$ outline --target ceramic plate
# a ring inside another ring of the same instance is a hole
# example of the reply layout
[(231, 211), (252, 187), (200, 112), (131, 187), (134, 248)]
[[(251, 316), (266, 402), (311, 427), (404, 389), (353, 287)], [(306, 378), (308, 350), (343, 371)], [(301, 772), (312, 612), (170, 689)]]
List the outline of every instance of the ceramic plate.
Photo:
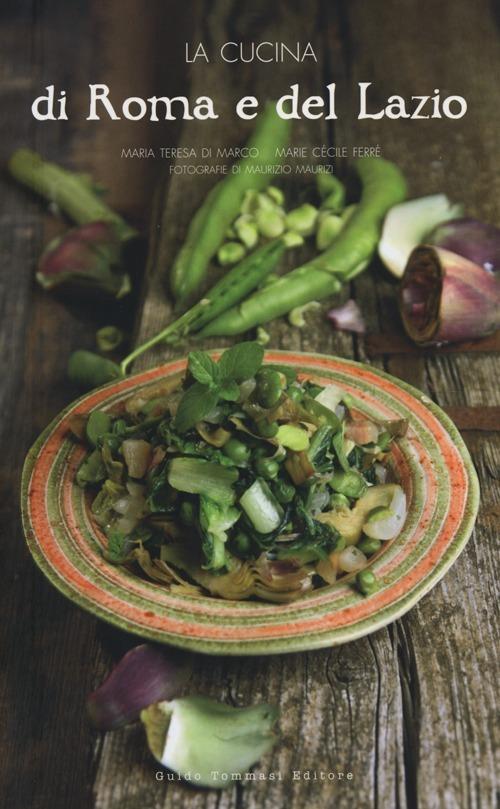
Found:
[(350, 361), (321, 355), (268, 351), (265, 360), (294, 366), (304, 377), (314, 375), (323, 384), (335, 382), (357, 399), (360, 411), (384, 419), (408, 418), (410, 427), (406, 438), (397, 441), (392, 460), (410, 503), (405, 528), (397, 539), (384, 545), (384, 551), (372, 564), (382, 586), (371, 597), (360, 596), (348, 582), (322, 587), (287, 605), (244, 601), (234, 602), (219, 599), (171, 594), (167, 589), (106, 562), (101, 554), (106, 539), (94, 523), (82, 490), (74, 483), (75, 473), (86, 451), (68, 436), (68, 416), (114, 405), (141, 387), (156, 383), (160, 378), (182, 373), (186, 360), (177, 361), (110, 384), (86, 395), (64, 410), (41, 435), (28, 455), (23, 473), (22, 502), (25, 533), (32, 556), (50, 581), (67, 597), (100, 618), (142, 637), (212, 654), (270, 654), (312, 649), (343, 643), (375, 631), (408, 611), (445, 573), (466, 545), (473, 527), (479, 500), (478, 480), (466, 447), (458, 432), (446, 415), (421, 392), (374, 368)]

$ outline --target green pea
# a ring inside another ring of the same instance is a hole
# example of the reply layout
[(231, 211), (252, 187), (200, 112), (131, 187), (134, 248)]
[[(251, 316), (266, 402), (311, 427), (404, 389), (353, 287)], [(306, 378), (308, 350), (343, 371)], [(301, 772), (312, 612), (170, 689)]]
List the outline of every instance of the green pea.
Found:
[(249, 553), (251, 549), (251, 540), (245, 532), (240, 531), (236, 535), (231, 541), (231, 546), (234, 550), (237, 555), (245, 555)]
[(362, 594), (367, 595), (371, 594), (377, 589), (378, 583), (376, 577), (371, 570), (364, 569), (358, 573), (356, 579), (357, 585)]
[(241, 463), (245, 463), (250, 459), (251, 451), (249, 447), (241, 441), (235, 438), (230, 438), (224, 445), (222, 448), (223, 453), (229, 458), (237, 464)]
[(119, 451), (123, 441), (123, 436), (116, 435), (109, 433), (101, 436), (100, 442), (101, 446), (107, 445), (113, 454)]
[(267, 422), (264, 418), (256, 423), (257, 430), (260, 435), (265, 438), (271, 438), (275, 436), (278, 432), (279, 426), (277, 422)]
[(296, 402), (300, 402), (303, 397), (303, 392), (301, 388), (297, 386), (292, 386), (287, 389), (287, 394), (289, 398)]
[(277, 480), (273, 487), (273, 491), (276, 498), (279, 502), (283, 504), (290, 503), (293, 499), (295, 495), (295, 490), (294, 486), (285, 482), (281, 480)]
[(350, 508), (350, 502), (348, 498), (343, 494), (335, 493), (331, 495), (329, 502), (330, 509), (336, 509), (340, 510), (346, 508)]
[(274, 479), (278, 475), (280, 467), (278, 463), (271, 458), (267, 458), (263, 457), (258, 459), (255, 464), (255, 469), (257, 474), (267, 479)]
[(382, 544), (380, 540), (368, 537), (364, 537), (358, 542), (357, 547), (366, 555), (372, 555), (377, 552), (381, 548)]
[(262, 369), (256, 376), (257, 385), (256, 390), (256, 397), (259, 404), (265, 408), (273, 408), (278, 402), (282, 392), (282, 378), (278, 371), (270, 369)]
[(335, 472), (330, 480), (331, 487), (337, 492), (351, 498), (359, 498), (364, 492), (366, 488), (366, 483), (362, 476), (357, 471), (351, 470), (347, 472), (341, 471)]

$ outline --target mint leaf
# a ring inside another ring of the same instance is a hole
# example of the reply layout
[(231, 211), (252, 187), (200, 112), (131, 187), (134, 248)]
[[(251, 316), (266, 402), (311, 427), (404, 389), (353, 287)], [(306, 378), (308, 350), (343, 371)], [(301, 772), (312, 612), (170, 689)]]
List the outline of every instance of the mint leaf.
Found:
[(178, 407), (174, 421), (174, 427), (181, 433), (185, 432), (191, 428), (198, 422), (202, 420), (217, 404), (219, 398), (218, 389), (212, 390), (206, 385), (196, 382), (188, 388), (182, 397)]
[(221, 386), (218, 391), (220, 398), (224, 399), (228, 401), (237, 401), (240, 394), (240, 390), (238, 384), (234, 381), (228, 381)]
[(212, 386), (217, 384), (219, 377), (219, 368), (209, 355), (201, 351), (189, 352), (188, 359), (188, 369), (194, 378), (199, 382), (204, 385)]
[(221, 377), (224, 382), (231, 380), (241, 382), (254, 376), (262, 365), (264, 350), (262, 346), (255, 342), (243, 342), (226, 350), (220, 358), (218, 365)]

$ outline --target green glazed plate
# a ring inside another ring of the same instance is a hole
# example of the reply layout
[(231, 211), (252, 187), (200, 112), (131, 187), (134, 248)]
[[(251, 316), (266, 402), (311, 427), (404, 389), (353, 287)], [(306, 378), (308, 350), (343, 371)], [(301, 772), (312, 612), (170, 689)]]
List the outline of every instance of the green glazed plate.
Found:
[(321, 355), (273, 351), (266, 353), (266, 361), (292, 365), (303, 377), (314, 377), (324, 384), (334, 382), (356, 398), (360, 410), (378, 418), (408, 419), (410, 426), (407, 436), (397, 442), (392, 459), (410, 506), (404, 529), (394, 541), (384, 544), (384, 551), (372, 564), (382, 586), (370, 597), (361, 596), (347, 581), (313, 590), (291, 604), (282, 605), (253, 601), (232, 602), (210, 597), (181, 595), (106, 562), (101, 552), (107, 540), (92, 519), (84, 493), (75, 483), (75, 473), (86, 451), (68, 436), (68, 417), (115, 405), (142, 387), (157, 384), (159, 380), (182, 373), (187, 361), (178, 360), (94, 390), (65, 409), (44, 431), (28, 454), (23, 472), (22, 491), (23, 522), (29, 549), (42, 571), (62, 593), (88, 611), (122, 629), (148, 639), (211, 654), (271, 654), (313, 649), (343, 643), (377, 630), (405, 613), (445, 574), (464, 547), (472, 531), (479, 503), (479, 487), (470, 456), (455, 426), (440, 409), (416, 389), (376, 369), (352, 361)]

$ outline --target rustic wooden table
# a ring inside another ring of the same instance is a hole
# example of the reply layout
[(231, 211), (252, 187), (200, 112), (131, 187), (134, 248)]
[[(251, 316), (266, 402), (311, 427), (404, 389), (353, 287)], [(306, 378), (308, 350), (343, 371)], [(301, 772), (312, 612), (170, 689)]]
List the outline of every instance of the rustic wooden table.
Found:
[[(302, 332), (280, 321), (271, 326), (272, 346), (319, 351), (370, 361), (419, 387), (454, 415), (472, 454), (482, 484), (482, 507), (473, 538), (446, 578), (403, 619), (356, 643), (312, 653), (248, 659), (197, 658), (190, 688), (239, 705), (264, 700), (281, 704), (280, 743), (258, 766), (259, 772), (282, 771), (283, 781), (262, 781), (217, 793), (158, 780), (138, 727), (102, 736), (89, 729), (84, 712), (85, 697), (133, 640), (105, 626), (61, 597), (34, 567), (23, 541), (18, 512), (19, 475), (24, 454), (40, 430), (75, 393), (65, 381), (65, 365), (71, 348), (93, 346), (95, 327), (110, 321), (109, 312), (68, 305), (40, 291), (33, 281), (33, 266), (44, 242), (60, 228), (37, 201), (4, 177), (1, 200), (1, 425), (2, 627), (0, 804), (7, 809), (159, 809), (165, 807), (262, 809), (315, 807), (489, 809), (495, 805), (495, 697), (497, 566), (493, 545), (500, 514), (499, 337), (456, 351), (418, 353), (402, 337), (395, 306), (394, 285), (377, 263), (344, 293), (358, 299), (370, 325), (368, 340), (332, 332), (316, 312)], [(146, 231), (152, 220), (149, 258), (140, 303), (112, 315), (135, 329), (136, 340), (153, 333), (170, 313), (164, 290), (165, 275), (192, 213), (214, 179), (171, 174), (172, 161), (121, 159), (121, 147), (199, 146), (241, 143), (247, 131), (230, 110), (235, 99), (246, 93), (271, 98), (298, 80), (304, 95), (319, 93), (329, 81), (337, 81), (339, 121), (296, 122), (295, 144), (381, 145), (383, 155), (400, 163), (414, 195), (443, 191), (466, 204), (468, 211), (494, 222), (500, 221), (499, 95), (500, 45), (498, 9), (488, 0), (433, 0), (250, 2), (195, 0), (186, 3), (128, 0), (76, 0), (18, 0), (2, 3), (0, 41), (2, 115), (0, 121), (2, 160), (17, 146), (30, 145), (50, 158), (90, 172), (109, 186), (111, 203)], [(85, 122), (88, 82), (106, 81), (117, 101), (131, 95), (210, 94), (221, 113), (217, 121), (201, 123)], [(372, 80), (377, 103), (391, 94), (459, 93), (468, 99), (469, 113), (459, 121), (356, 121), (356, 82)], [(184, 43), (201, 41), (214, 48), (224, 40), (312, 42), (319, 60), (279, 65), (184, 65)], [(49, 83), (68, 91), (69, 122), (35, 123), (30, 113), (31, 100)], [(292, 780), (293, 770), (353, 773), (352, 780)], [(168, 356), (164, 351), (144, 359), (149, 365)], [(156, 206), (150, 203), (161, 172)]]

